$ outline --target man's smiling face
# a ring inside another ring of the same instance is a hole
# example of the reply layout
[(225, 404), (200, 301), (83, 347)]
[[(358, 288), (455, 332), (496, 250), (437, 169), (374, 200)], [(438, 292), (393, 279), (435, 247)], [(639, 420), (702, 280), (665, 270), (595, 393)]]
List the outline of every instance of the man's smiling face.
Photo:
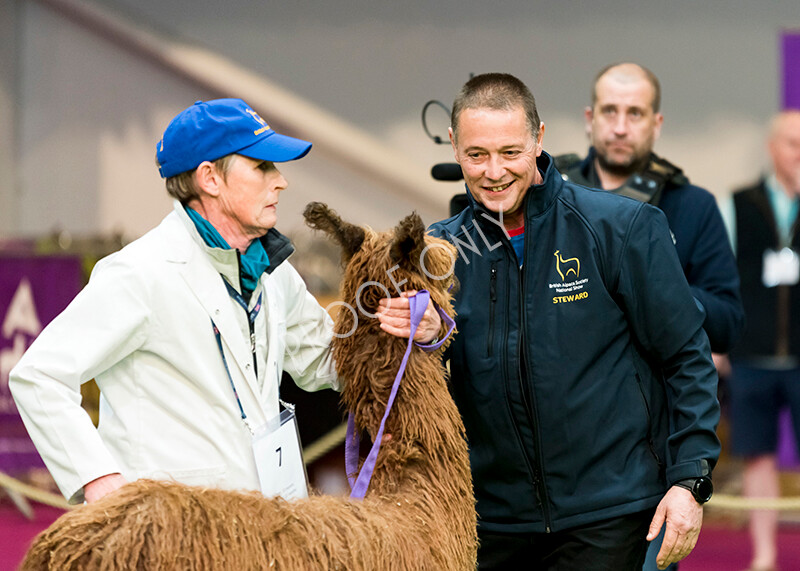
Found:
[(544, 126), (540, 126), (538, 137), (534, 137), (529, 128), (523, 107), (518, 106), (508, 110), (485, 108), (468, 108), (462, 111), (458, 118), (457, 139), (450, 132), (456, 160), (461, 166), (466, 183), (474, 198), (492, 212), (501, 213), (504, 225), (510, 229), (522, 226), (524, 222), (523, 201), (530, 186), (541, 182), (541, 176), (536, 165), (536, 158), (541, 155)]

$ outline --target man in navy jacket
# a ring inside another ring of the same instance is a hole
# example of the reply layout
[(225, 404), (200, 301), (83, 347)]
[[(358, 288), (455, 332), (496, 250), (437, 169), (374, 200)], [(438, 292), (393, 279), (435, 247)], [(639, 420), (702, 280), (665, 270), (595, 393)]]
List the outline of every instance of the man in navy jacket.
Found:
[[(564, 178), (585, 186), (602, 189), (646, 202), (660, 208), (666, 215), (681, 265), (694, 297), (706, 312), (704, 328), (709, 338), (712, 351), (722, 354), (729, 352), (740, 335), (744, 322), (744, 313), (739, 291), (739, 278), (735, 260), (728, 241), (722, 217), (713, 195), (704, 189), (691, 184), (680, 168), (653, 153), (653, 147), (660, 134), (664, 118), (660, 111), (661, 89), (657, 77), (648, 69), (633, 63), (620, 63), (607, 66), (597, 74), (593, 84), (591, 105), (585, 109), (586, 128), (591, 144), (587, 157), (566, 154), (555, 158), (556, 165)], [(657, 539), (650, 548), (644, 570), (656, 569), (655, 558), (661, 544)]]
[(450, 138), (468, 188), (469, 207), (455, 217), (433, 225), (432, 231), (456, 244), (459, 252), (453, 268), (462, 286), (456, 297), (459, 332), (450, 349), (452, 391), (466, 425), (479, 517), (480, 569), (504, 569), (522, 565), (539, 569), (639, 569), (644, 560), (647, 545), (666, 521), (666, 535), (658, 563), (663, 567), (686, 556), (695, 545), (702, 522), (702, 505), (711, 495), (710, 474), (718, 456), (716, 376), (703, 326), (704, 316), (684, 278), (663, 212), (641, 202), (565, 182), (542, 147), (544, 131), (532, 94), (520, 80), (505, 74), (478, 75), (466, 83), (453, 105)]

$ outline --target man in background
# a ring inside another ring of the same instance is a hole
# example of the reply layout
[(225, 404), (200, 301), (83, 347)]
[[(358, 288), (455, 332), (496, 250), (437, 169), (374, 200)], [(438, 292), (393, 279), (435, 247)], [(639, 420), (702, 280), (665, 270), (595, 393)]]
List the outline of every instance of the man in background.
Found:
[[(745, 458), (743, 481), (744, 494), (749, 497), (772, 498), (779, 496), (777, 455), (779, 414), (784, 407), (790, 408), (797, 443), (800, 442), (800, 304), (800, 233), (798, 213), (800, 190), (800, 110), (789, 110), (775, 115), (770, 128), (767, 144), (773, 171), (753, 185), (735, 192), (730, 204), (732, 212), (726, 219), (736, 254), (741, 283), (741, 291), (747, 320), (741, 341), (731, 354), (732, 373), (729, 382), (732, 452)], [(750, 570), (764, 571), (776, 568), (778, 512), (773, 510), (757, 510), (752, 512), (749, 525), (753, 554)]]

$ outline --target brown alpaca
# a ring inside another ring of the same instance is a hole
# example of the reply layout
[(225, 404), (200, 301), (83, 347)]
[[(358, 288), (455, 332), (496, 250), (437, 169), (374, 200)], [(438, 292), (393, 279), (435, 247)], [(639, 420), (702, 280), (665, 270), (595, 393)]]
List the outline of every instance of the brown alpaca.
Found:
[[(27, 570), (58, 569), (156, 569), (399, 570), (463, 570), (476, 568), (476, 516), (463, 424), (446, 386), (440, 351), (428, 354), (414, 347), (384, 432), (392, 436), (382, 445), (368, 491), (364, 500), (318, 495), (295, 501), (264, 497), (256, 492), (237, 492), (188, 486), (172, 482), (139, 480), (98, 501), (67, 513), (37, 537), (21, 567)], [(454, 247), (426, 234), (417, 214), (406, 217), (393, 231), (379, 233), (344, 222), (323, 204), (311, 203), (305, 210), (307, 224), (328, 233), (342, 246), (345, 266), (341, 297), (356, 313), (343, 306), (335, 322), (334, 354), (343, 383), (342, 402), (355, 416), (356, 427), (376, 435), (408, 341), (384, 333), (375, 318), (366, 317), (358, 308), (373, 315), (386, 291), (370, 282), (380, 283), (394, 296), (396, 282), (403, 290), (428, 289), (432, 299), (452, 317), (451, 293)]]

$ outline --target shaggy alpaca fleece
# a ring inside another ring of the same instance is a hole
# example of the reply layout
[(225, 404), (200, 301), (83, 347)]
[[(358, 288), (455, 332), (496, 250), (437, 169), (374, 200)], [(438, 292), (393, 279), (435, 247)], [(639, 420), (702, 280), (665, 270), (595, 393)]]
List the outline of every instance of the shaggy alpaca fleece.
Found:
[[(476, 567), (477, 540), (475, 507), (463, 424), (447, 389), (440, 350), (430, 354), (414, 348), (384, 432), (392, 437), (383, 444), (365, 500), (317, 495), (294, 501), (265, 497), (255, 492), (234, 492), (153, 480), (134, 481), (107, 497), (66, 514), (36, 538), (22, 566), (24, 570), (238, 569), (318, 570), (464, 570)], [(404, 219), (393, 231), (381, 233), (346, 223), (323, 204), (311, 203), (305, 213), (308, 225), (326, 232), (342, 246), (345, 269), (341, 298), (350, 306), (374, 314), (387, 291), (396, 296), (395, 282), (404, 290), (428, 289), (432, 299), (452, 317), (451, 285), (455, 249), (447, 242), (425, 235), (423, 223), (415, 214)], [(344, 386), (341, 397), (345, 408), (354, 412), (357, 428), (376, 435), (408, 341), (385, 334), (376, 320), (342, 306), (335, 322), (334, 354)]]

